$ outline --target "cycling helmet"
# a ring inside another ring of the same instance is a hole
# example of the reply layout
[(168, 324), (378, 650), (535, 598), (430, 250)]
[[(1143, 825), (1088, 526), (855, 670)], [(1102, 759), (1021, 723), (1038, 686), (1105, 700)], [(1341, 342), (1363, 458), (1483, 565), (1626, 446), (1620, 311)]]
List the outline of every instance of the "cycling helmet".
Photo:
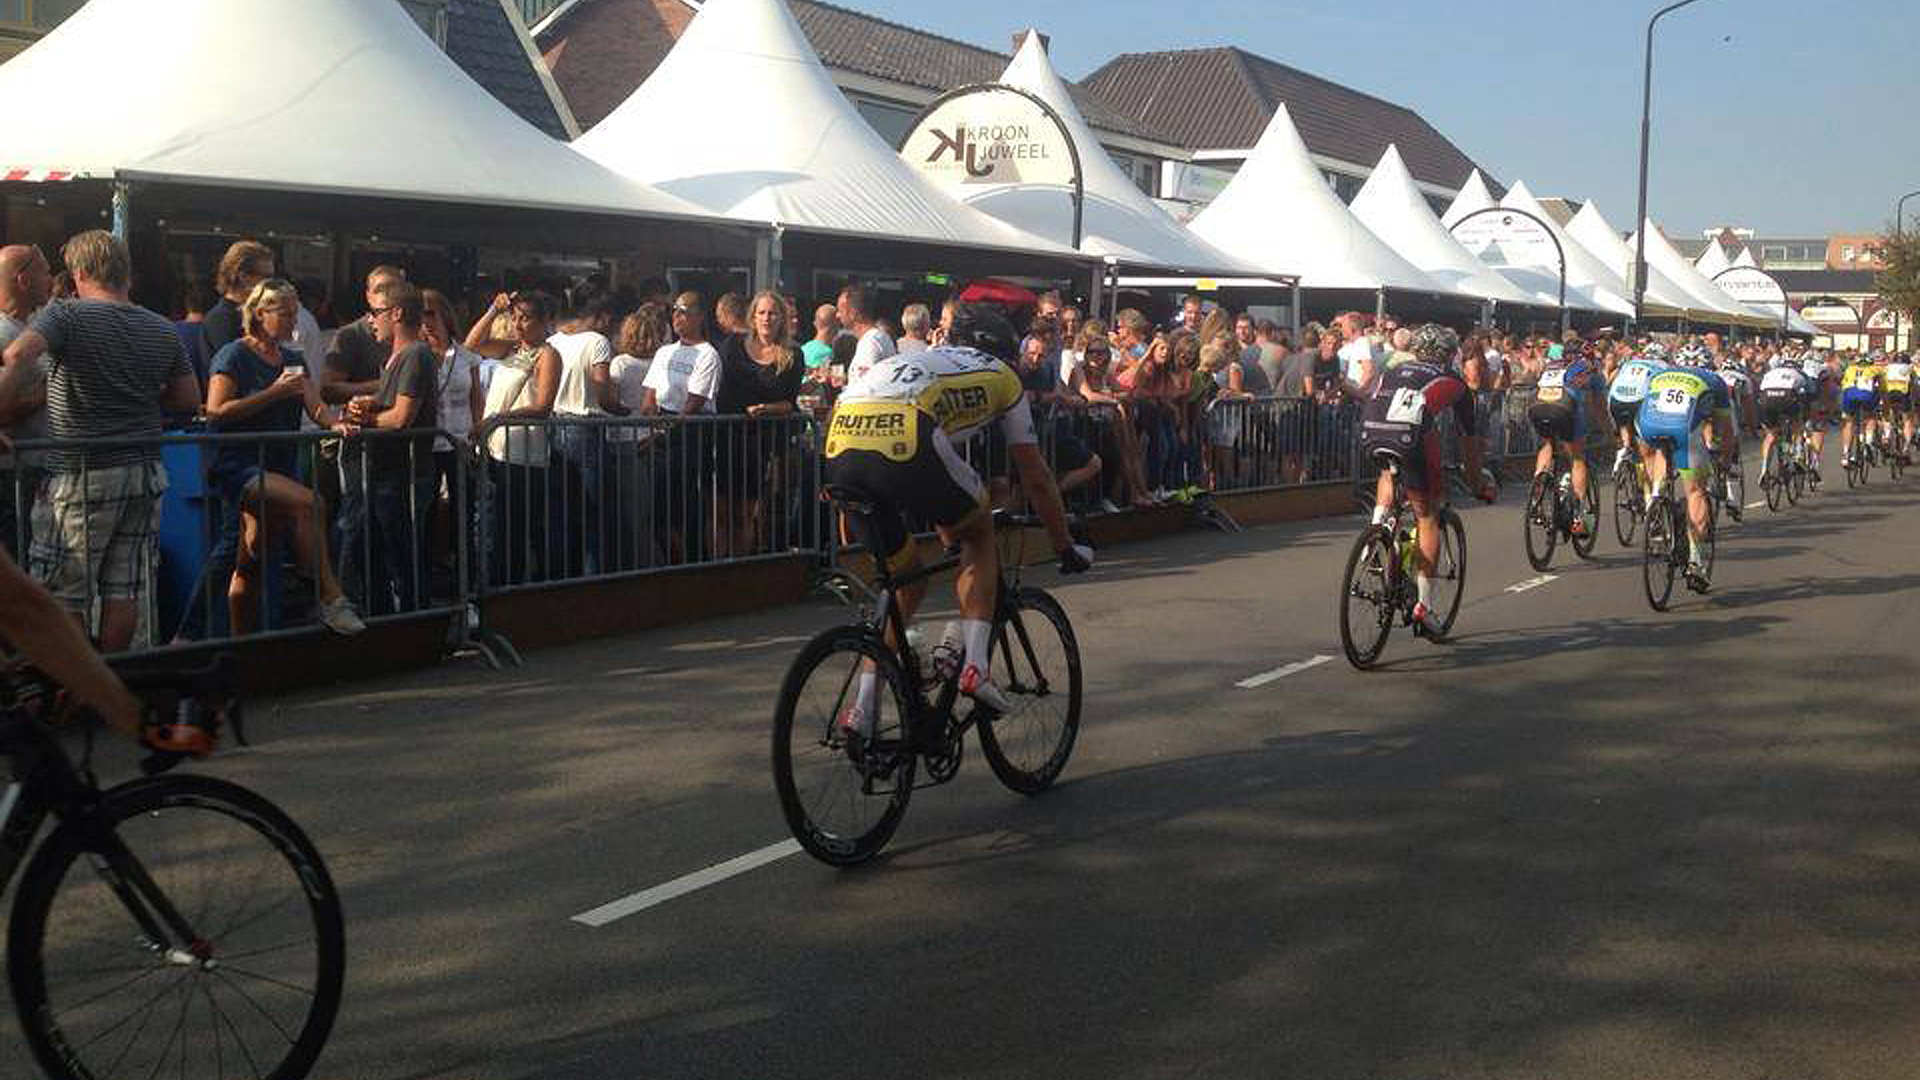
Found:
[(1689, 344), (1680, 348), (1676, 357), (1676, 362), (1683, 365), (1697, 365), (1707, 362), (1710, 358), (1710, 353), (1704, 346), (1697, 344)]
[(1020, 338), (1009, 320), (994, 308), (980, 304), (960, 304), (956, 311), (947, 338), (949, 345), (971, 348), (1012, 365), (1017, 361), (1020, 350)]
[(1640, 356), (1645, 359), (1657, 362), (1665, 362), (1669, 357), (1669, 350), (1665, 344), (1657, 341), (1650, 341), (1641, 349)]
[(1419, 360), (1433, 363), (1450, 364), (1460, 349), (1460, 340), (1456, 332), (1439, 324), (1427, 323), (1413, 330), (1408, 349)]

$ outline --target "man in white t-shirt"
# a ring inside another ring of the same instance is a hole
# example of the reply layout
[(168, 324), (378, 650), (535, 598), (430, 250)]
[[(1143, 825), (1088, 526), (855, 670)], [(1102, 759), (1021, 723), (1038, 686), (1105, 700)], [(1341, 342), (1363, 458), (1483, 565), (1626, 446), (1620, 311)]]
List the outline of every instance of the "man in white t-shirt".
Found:
[[(33, 314), (45, 305), (51, 294), (51, 270), (39, 248), (29, 245), (0, 246), (0, 352), (25, 330)], [(30, 509), (38, 483), (38, 468), (24, 456), (0, 455), (0, 547), (23, 559), (26, 553), (24, 526), (30, 519)], [(34, 393), (21, 395), (19, 400), (0, 413), (0, 432), (15, 440), (45, 438), (44, 377)], [(35, 362), (44, 370), (46, 357)]]
[(897, 355), (898, 349), (894, 340), (878, 325), (874, 316), (872, 293), (867, 287), (856, 283), (847, 285), (838, 295), (837, 310), (842, 324), (858, 337), (858, 343), (848, 369), (847, 378), (849, 384), (856, 381), (878, 362)]
[(714, 347), (705, 340), (704, 300), (698, 293), (688, 292), (677, 297), (672, 308), (672, 324), (677, 340), (661, 347), (655, 355), (644, 380), (646, 395), (643, 411), (671, 414), (712, 414), (720, 377), (720, 358)]
[(1366, 333), (1365, 317), (1355, 312), (1346, 312), (1337, 317), (1335, 324), (1341, 334), (1343, 343), (1337, 354), (1341, 367), (1342, 378), (1350, 392), (1356, 394), (1364, 393), (1380, 370), (1384, 358), (1378, 344)]

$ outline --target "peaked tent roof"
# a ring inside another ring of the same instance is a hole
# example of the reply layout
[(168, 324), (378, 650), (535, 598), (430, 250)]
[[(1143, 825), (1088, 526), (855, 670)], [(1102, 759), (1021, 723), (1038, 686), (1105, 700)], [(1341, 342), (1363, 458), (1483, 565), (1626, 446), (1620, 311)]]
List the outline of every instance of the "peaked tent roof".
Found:
[(1402, 258), (1363, 225), (1331, 190), (1293, 125), (1287, 106), (1282, 104), (1246, 162), (1219, 195), (1189, 225), (1204, 238), (1245, 259), (1288, 267), (1306, 288), (1375, 290), (1382, 287), (1430, 293), (1456, 293)]
[[(469, 78), (392, 0), (177, 0), (92, 0), (41, 40), (0, 68), (0, 92), (25, 101), (61, 86), (59, 109), (22, 110), (7, 125), (0, 168), (64, 172), (77, 177), (143, 179), (490, 205), (682, 217), (710, 217), (677, 198), (615, 175), (525, 123)], [(180, 72), (229, 69), (238, 57), (272, 75), (239, 99), (222, 79), (182, 78)], [(79, 70), (112, 70), (112, 79), (72, 79)], [(379, 154), (381, 146), (405, 147), (402, 154)]]
[(1470, 174), (1441, 218), (1442, 225), (1449, 229), (1469, 214), (1499, 206), (1480, 172), (1476, 168)]
[[(999, 82), (1034, 94), (1056, 111), (1079, 153), (1085, 193), (1082, 250), (1134, 266), (1208, 273), (1258, 274), (1285, 270), (1279, 264), (1242, 260), (1206, 242), (1155, 205), (1114, 163), (1080, 113), (1068, 89), (1051, 66), (1044, 46), (1036, 34), (1028, 34)], [(1071, 203), (1068, 189), (1051, 185), (1003, 185), (965, 196), (966, 203), (1026, 231), (1065, 243), (1070, 242)]]
[[(1566, 225), (1567, 233), (1618, 275), (1623, 282), (1631, 282), (1634, 253), (1600, 211), (1596, 202), (1588, 200)], [(1687, 313), (1689, 318), (1706, 321), (1731, 314), (1691, 294), (1673, 280), (1649, 259), (1645, 300), (1655, 305)]]
[(1728, 268), (1732, 265), (1723, 247), (1717, 239), (1709, 239), (1705, 250), (1694, 265), (1697, 271), (1709, 280), (1716, 274)]
[(1733, 316), (1737, 320), (1750, 324), (1754, 322), (1753, 309), (1732, 297), (1695, 268), (1672, 244), (1661, 230), (1648, 219), (1643, 225), (1647, 233), (1646, 256), (1651, 272), (1663, 272), (1684, 290), (1712, 310)]
[(1379, 238), (1432, 279), (1458, 291), (1505, 303), (1538, 304), (1538, 298), (1512, 284), (1468, 251), (1445, 229), (1415, 184), (1396, 147), (1390, 144), (1348, 209)]
[[(1523, 211), (1539, 219), (1561, 244), (1566, 264), (1566, 279), (1570, 295), (1577, 289), (1582, 296), (1595, 302), (1600, 309), (1630, 315), (1634, 310), (1630, 290), (1619, 276), (1608, 269), (1604, 263), (1576, 241), (1550, 217), (1522, 181), (1516, 181), (1499, 204), (1504, 208)], [(1559, 266), (1544, 267), (1557, 279)]]
[(1751, 248), (1743, 245), (1738, 253), (1729, 264), (1734, 267), (1758, 268), (1758, 263), (1752, 253)]
[[(782, 0), (708, 0), (665, 59), (629, 98), (573, 145), (612, 168), (727, 217), (809, 230), (955, 245), (998, 248), (1079, 257), (1072, 249), (1033, 236), (954, 201), (915, 172), (871, 128), (831, 80)], [(691, 118), (744, 116), (749, 108), (757, 115), (749, 135), (698, 128), (693, 137), (669, 143), (662, 135)]]

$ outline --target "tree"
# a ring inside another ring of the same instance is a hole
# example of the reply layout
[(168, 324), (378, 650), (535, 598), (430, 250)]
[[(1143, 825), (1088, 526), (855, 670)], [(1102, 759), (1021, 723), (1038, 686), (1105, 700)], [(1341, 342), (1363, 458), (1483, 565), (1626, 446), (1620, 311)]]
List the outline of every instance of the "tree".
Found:
[(1880, 295), (1885, 303), (1913, 319), (1920, 310), (1920, 233), (1885, 234), (1871, 249), (1886, 267), (1877, 274), (1876, 283)]

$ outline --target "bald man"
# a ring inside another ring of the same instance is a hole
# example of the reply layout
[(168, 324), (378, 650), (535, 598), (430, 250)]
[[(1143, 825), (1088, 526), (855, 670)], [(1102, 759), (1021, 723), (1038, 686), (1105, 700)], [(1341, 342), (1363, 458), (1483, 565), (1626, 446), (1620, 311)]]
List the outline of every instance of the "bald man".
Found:
[[(52, 276), (49, 264), (38, 248), (30, 245), (0, 246), (0, 356), (8, 345), (24, 331), (33, 314), (46, 304), (51, 293)], [(17, 558), (24, 557), (29, 535), (30, 510), (40, 476), (35, 459), (7, 455), (0, 458), (0, 547)], [(44, 438), (44, 358), (36, 361), (36, 377), (23, 385), (11, 401), (0, 401), (0, 433), (14, 440)]]
[(830, 362), (834, 341), (843, 332), (835, 304), (821, 304), (816, 308), (813, 318), (814, 336), (801, 347), (805, 363), (810, 372), (823, 370)]

